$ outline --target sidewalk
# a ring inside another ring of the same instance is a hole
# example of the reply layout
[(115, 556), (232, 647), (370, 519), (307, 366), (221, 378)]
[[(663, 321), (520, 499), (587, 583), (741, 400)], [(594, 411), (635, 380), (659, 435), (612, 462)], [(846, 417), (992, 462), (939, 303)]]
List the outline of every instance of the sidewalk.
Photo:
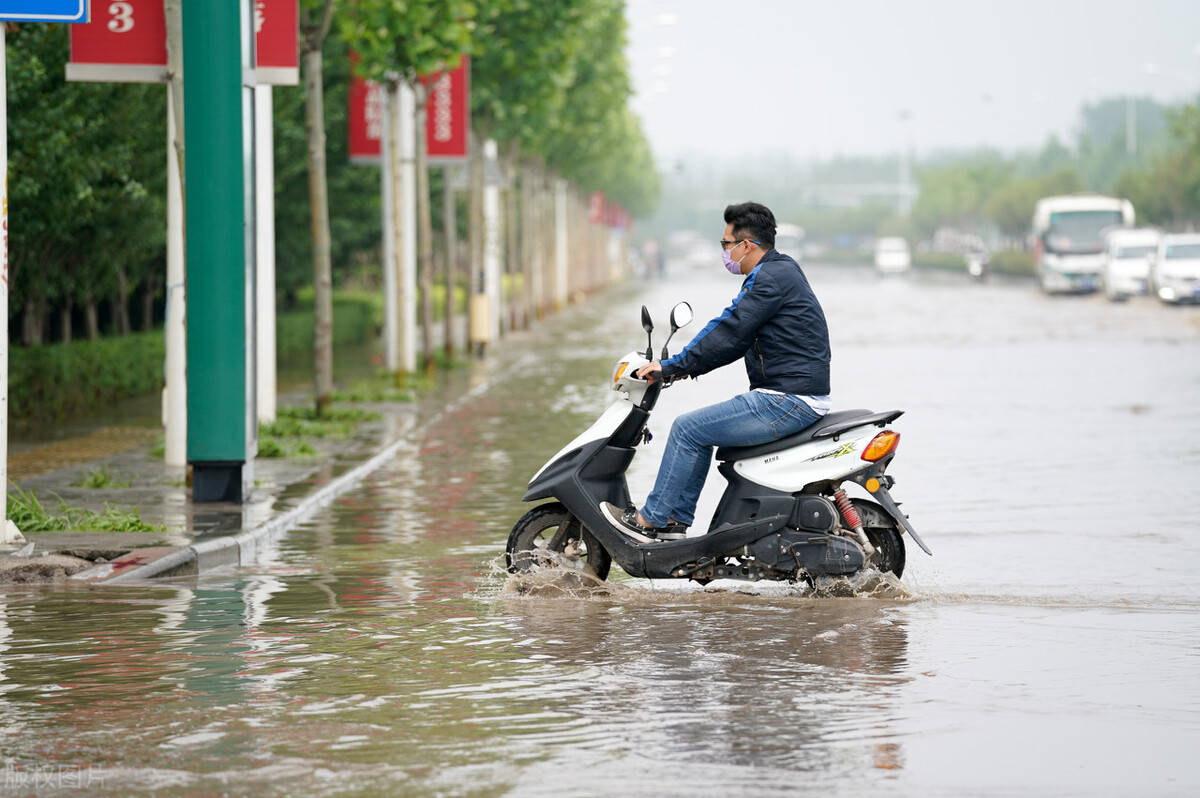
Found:
[[(472, 378), (473, 366), (436, 376), (436, 387), (411, 402), (369, 402), (346, 405), (379, 413), (380, 419), (360, 422), (352, 439), (307, 438), (317, 456), (255, 459), (251, 497), (243, 506), (231, 503), (192, 504), (186, 468), (167, 466), (151, 452), (150, 436), (134, 428), (106, 428), (22, 452), (11, 479), (24, 490), (34, 492), (48, 511), (55, 512), (59, 496), (67, 505), (102, 512), (107, 504), (137, 511), (144, 522), (166, 525), (165, 532), (21, 531), (34, 550), (17, 556), (28, 544), (0, 545), (0, 584), (28, 582), (121, 583), (160, 577), (193, 576), (211, 568), (253, 563), (264, 546), (351, 488), (398, 453), (420, 423), (427, 424), (488, 387), (487, 379)], [(103, 466), (129, 486), (92, 489), (77, 485), (82, 479)], [(302, 405), (311, 400), (304, 394), (294, 394), (280, 398), (280, 405)]]

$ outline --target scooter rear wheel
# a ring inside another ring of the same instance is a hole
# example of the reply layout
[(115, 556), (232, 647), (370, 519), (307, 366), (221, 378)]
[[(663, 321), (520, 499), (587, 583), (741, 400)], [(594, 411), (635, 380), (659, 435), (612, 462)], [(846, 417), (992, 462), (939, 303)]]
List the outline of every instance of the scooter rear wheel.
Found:
[(877, 551), (871, 558), (871, 564), (881, 572), (892, 572), (898, 579), (903, 575), (906, 559), (905, 547), (898, 525), (883, 507), (871, 501), (855, 498), (852, 502), (862, 521), (866, 535)]
[(510, 573), (524, 573), (547, 567), (570, 568), (589, 572), (601, 581), (606, 579), (611, 566), (611, 556), (594, 537), (562, 504), (555, 502), (535, 507), (520, 518), (509, 535), (506, 551), (507, 566)]

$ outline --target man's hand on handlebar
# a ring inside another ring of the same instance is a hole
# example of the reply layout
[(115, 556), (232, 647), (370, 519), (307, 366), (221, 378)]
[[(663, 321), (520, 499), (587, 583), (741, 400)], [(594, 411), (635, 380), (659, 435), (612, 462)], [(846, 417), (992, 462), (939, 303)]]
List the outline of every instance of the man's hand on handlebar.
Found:
[(647, 364), (639, 368), (634, 374), (639, 378), (644, 379), (652, 383), (662, 379), (661, 375), (662, 367), (660, 362), (656, 361)]

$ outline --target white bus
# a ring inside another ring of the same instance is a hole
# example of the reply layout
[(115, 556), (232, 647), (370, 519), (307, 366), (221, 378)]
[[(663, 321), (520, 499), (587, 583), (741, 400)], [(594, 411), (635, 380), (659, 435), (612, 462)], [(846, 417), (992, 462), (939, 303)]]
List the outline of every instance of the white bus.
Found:
[(1048, 293), (1073, 292), (1091, 292), (1099, 287), (1104, 260), (1104, 231), (1114, 227), (1131, 227), (1134, 223), (1134, 208), (1128, 200), (1095, 195), (1071, 195), (1043, 198), (1036, 203), (1032, 226), (1034, 239), (1036, 270), (1042, 289)]

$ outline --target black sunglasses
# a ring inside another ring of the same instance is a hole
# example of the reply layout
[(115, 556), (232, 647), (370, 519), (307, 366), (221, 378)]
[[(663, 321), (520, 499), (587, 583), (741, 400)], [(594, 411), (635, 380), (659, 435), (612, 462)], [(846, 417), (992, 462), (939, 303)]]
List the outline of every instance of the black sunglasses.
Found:
[(729, 249), (730, 247), (748, 240), (752, 243), (759, 244), (759, 242), (755, 240), (745, 239), (741, 239), (733, 241), (721, 239), (719, 243), (720, 243), (723, 249)]

